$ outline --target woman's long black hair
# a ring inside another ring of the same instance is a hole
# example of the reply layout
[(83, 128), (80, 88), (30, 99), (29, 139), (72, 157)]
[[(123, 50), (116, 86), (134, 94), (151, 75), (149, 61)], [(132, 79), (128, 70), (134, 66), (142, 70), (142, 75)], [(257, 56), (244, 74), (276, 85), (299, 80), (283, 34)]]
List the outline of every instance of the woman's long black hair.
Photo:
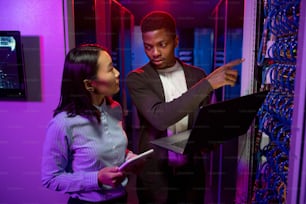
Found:
[(90, 79), (96, 76), (98, 68), (97, 64), (100, 51), (107, 51), (102, 47), (95, 44), (85, 44), (71, 50), (70, 50), (65, 59), (63, 74), (62, 79), (60, 100), (58, 105), (54, 112), (54, 116), (61, 112), (66, 111), (69, 117), (73, 117), (77, 115), (80, 115), (87, 118), (91, 120), (95, 118), (100, 122), (100, 112), (93, 105), (90, 93), (85, 87), (84, 82), (85, 79)]

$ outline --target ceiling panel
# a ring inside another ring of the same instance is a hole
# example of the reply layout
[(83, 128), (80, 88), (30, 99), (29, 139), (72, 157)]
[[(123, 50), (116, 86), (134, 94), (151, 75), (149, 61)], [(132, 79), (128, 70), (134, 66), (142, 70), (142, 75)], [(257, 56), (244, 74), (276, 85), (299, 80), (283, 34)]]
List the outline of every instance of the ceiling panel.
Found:
[[(159, 10), (166, 11), (172, 14), (176, 20), (178, 27), (183, 28), (206, 27), (212, 27), (214, 24), (214, 19), (212, 13), (217, 4), (218, 4), (219, 0), (122, 0), (119, 2), (123, 5), (133, 13), (135, 18), (135, 24), (139, 25), (141, 19), (149, 12), (155, 10)], [(242, 27), (243, 17), (243, 0), (228, 0), (229, 12), (229, 23), (228, 21), (230, 27)]]

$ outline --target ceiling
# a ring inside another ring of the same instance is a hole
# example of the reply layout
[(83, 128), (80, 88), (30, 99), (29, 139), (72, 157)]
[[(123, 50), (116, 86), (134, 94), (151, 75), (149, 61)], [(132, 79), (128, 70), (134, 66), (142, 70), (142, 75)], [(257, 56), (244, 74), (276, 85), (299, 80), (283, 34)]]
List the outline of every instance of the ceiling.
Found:
[[(219, 13), (221, 13), (219, 20), (224, 20), (225, 1), (215, 0), (120, 0), (119, 2), (125, 7), (132, 12), (135, 18), (135, 24), (139, 25), (141, 20), (145, 15), (151, 11), (156, 10), (161, 10), (166, 11), (172, 14), (176, 20), (178, 27), (183, 28), (208, 27), (213, 27), (215, 23), (214, 18), (212, 14), (217, 5), (220, 5)], [(244, 0), (228, 0), (228, 17), (229, 15), (228, 26), (231, 27), (242, 27), (243, 23), (243, 16)]]

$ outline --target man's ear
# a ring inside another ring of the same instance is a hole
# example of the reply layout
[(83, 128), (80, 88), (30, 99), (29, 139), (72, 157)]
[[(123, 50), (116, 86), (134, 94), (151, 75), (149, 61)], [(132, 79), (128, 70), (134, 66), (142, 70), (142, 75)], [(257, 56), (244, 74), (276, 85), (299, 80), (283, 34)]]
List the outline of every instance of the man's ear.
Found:
[(89, 92), (93, 92), (94, 91), (94, 87), (92, 85), (92, 81), (87, 79), (86, 79), (84, 80), (83, 80), (86, 91), (87, 89)]
[(177, 48), (178, 47), (179, 39), (178, 35), (176, 35), (174, 40), (175, 42), (175, 48)]

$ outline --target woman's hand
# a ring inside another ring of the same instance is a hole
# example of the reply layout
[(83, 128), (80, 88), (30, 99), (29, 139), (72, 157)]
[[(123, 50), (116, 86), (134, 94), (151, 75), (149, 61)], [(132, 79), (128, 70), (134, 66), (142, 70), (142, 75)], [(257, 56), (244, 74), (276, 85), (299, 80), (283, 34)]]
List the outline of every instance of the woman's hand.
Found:
[(131, 151), (129, 151), (126, 156), (126, 158), (125, 160), (133, 159), (132, 158), (137, 156), (137, 154), (135, 154)]
[[(142, 170), (145, 163), (145, 160), (138, 160), (137, 164), (135, 165), (130, 166), (132, 167), (125, 168), (122, 172), (126, 175), (135, 174), (139, 174)], [(131, 159), (139, 155), (135, 154), (131, 151), (129, 151), (126, 156), (126, 161)]]
[(125, 176), (122, 172), (119, 171), (118, 167), (106, 167), (102, 169), (98, 172), (98, 180), (99, 186), (102, 186), (103, 184), (108, 185), (114, 187), (115, 187), (121, 183), (124, 180)]

